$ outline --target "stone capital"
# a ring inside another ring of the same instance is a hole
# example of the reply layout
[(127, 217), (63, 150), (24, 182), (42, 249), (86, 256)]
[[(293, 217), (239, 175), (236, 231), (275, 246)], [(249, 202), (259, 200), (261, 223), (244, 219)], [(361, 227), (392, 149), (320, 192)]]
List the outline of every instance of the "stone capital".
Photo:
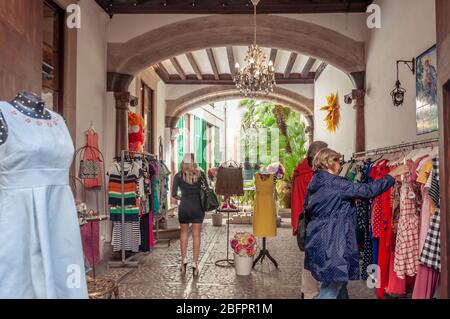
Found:
[(116, 109), (121, 110), (128, 110), (128, 106), (130, 102), (131, 98), (131, 96), (129, 92), (115, 92), (114, 94), (116, 101)]

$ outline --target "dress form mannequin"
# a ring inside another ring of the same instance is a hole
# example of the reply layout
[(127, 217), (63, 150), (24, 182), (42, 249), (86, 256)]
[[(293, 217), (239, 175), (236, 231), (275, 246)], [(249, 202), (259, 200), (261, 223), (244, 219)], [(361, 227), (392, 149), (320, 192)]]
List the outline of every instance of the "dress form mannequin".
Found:
[[(0, 175), (0, 240), (2, 244), (0, 251), (0, 299), (88, 299), (88, 292), (84, 269), (84, 262), (81, 239), (74, 198), (69, 179), (70, 169), (73, 160), (74, 148), (72, 139), (62, 116), (45, 108), (45, 104), (38, 95), (30, 93), (19, 93), (13, 101), (0, 101), (0, 134)], [(71, 273), (75, 279), (70, 279)]]
[[(25, 92), (22, 93), (18, 93), (14, 99), (9, 102), (16, 110), (25, 116), (35, 119), (48, 120), (53, 119), (50, 113), (45, 107), (45, 103), (40, 97), (33, 93)], [(8, 126), (0, 108), (0, 146), (6, 142), (8, 135)]]
[(20, 93), (9, 103), (14, 106), (17, 110), (23, 114), (36, 119), (50, 120), (52, 117), (49, 111), (45, 107), (45, 103), (40, 97), (33, 93), (25, 92)]

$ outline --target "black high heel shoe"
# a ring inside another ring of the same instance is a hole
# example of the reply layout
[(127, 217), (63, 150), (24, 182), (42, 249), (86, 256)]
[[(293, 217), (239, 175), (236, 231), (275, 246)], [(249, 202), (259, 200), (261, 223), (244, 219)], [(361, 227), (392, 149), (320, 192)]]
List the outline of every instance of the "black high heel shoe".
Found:
[(185, 264), (182, 264), (180, 268), (180, 272), (183, 274), (186, 274), (187, 268), (187, 263), (183, 263)]
[(199, 271), (197, 267), (192, 267), (193, 272), (193, 276), (196, 277), (200, 276), (199, 275)]

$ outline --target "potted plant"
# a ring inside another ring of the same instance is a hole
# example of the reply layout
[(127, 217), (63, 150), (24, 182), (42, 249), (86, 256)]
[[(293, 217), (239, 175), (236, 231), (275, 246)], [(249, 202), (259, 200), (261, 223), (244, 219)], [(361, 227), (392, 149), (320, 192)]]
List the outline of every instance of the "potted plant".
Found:
[(234, 252), (234, 262), (236, 274), (240, 276), (246, 276), (250, 275), (253, 267), (253, 258), (256, 253), (256, 249), (257, 245), (255, 236), (253, 234), (246, 232), (237, 232), (234, 236), (230, 243), (232, 248)]

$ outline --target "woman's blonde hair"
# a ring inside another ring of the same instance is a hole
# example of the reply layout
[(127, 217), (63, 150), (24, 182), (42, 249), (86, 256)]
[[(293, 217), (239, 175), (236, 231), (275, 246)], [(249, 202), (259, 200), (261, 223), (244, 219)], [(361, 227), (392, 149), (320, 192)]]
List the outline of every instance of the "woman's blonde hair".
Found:
[(331, 168), (336, 160), (340, 160), (341, 158), (341, 154), (329, 148), (325, 148), (321, 150), (315, 155), (313, 162), (313, 169), (314, 171), (323, 170), (327, 170)]
[(193, 153), (186, 153), (181, 163), (181, 167), (180, 168), (182, 177), (184, 181), (190, 184), (197, 182), (197, 181), (200, 176), (201, 172), (196, 162), (195, 163), (195, 158)]

